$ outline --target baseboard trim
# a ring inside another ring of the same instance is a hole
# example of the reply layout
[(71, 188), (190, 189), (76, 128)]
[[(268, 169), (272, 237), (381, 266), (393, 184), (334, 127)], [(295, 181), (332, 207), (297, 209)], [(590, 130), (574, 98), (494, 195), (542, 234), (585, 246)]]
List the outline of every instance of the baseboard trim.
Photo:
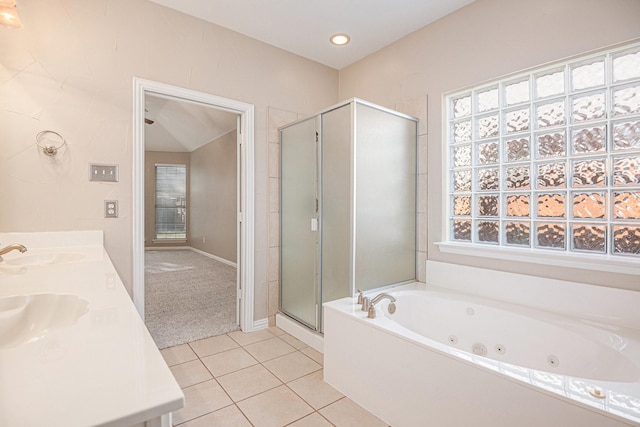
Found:
[(290, 318), (279, 313), (276, 313), (276, 326), (303, 342), (321, 353), (324, 353), (323, 349), (324, 347), (324, 339), (321, 334), (314, 332)]
[(161, 251), (178, 250), (189, 250), (192, 248), (188, 246), (150, 246), (148, 247), (144, 247), (145, 251), (153, 251), (157, 250)]
[(268, 324), (268, 318), (263, 318), (265, 319), (262, 319), (254, 321), (253, 326), (253, 331), (261, 330), (263, 329), (267, 329), (269, 325)]
[(188, 247), (190, 250), (197, 253), (215, 260), (230, 266), (237, 268), (237, 263), (225, 259), (198, 249), (192, 247)]

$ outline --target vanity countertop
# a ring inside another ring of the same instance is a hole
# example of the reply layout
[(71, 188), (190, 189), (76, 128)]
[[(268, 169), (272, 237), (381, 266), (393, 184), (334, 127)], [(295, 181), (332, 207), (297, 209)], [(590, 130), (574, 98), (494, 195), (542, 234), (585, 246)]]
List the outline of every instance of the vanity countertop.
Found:
[[(160, 417), (184, 406), (184, 396), (137, 312), (107, 253), (104, 249), (101, 230), (88, 232), (32, 233), (0, 233), (0, 248), (13, 243), (23, 243), (29, 250), (23, 254), (15, 251), (5, 255), (0, 265), (0, 426), (19, 427), (56, 425), (73, 426), (135, 426), (151, 419), (160, 426)], [(12, 326), (8, 323), (19, 318), (21, 323)]]

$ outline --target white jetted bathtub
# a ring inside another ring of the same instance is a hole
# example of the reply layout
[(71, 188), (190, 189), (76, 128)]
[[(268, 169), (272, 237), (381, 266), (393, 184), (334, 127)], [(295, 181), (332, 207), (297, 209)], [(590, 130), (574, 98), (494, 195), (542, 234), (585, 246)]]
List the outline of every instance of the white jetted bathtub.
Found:
[[(325, 304), (324, 313), (324, 380), (394, 427), (432, 426), (603, 427), (640, 426), (640, 292), (629, 291), (544, 279), (434, 262), (429, 262), (428, 270), (437, 283), (450, 282), (448, 287), (419, 284), (408, 285), (385, 290), (395, 298), (396, 311), (390, 315), (387, 298), (376, 304), (376, 319), (369, 319), (352, 297)], [(470, 279), (490, 282), (481, 295), (468, 293), (464, 280)]]

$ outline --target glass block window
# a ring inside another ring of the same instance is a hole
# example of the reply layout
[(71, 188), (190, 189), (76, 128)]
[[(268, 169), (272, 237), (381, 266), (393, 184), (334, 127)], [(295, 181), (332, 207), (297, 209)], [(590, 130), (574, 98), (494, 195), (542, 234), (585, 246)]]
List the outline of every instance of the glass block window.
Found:
[(171, 165), (155, 165), (155, 239), (164, 241), (173, 240), (186, 240), (186, 217), (187, 213), (186, 196), (186, 165), (173, 164)]
[(448, 241), (473, 244), (619, 256), (640, 257), (640, 44), (636, 43), (526, 72), (447, 96), (448, 201), (447, 205)]

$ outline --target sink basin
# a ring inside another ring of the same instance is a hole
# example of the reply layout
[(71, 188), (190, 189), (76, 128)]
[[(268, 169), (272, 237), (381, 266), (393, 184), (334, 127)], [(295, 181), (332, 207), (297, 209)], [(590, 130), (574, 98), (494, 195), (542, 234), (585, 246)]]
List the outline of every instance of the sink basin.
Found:
[(22, 255), (9, 259), (5, 259), (0, 262), (0, 268), (16, 268), (30, 266), (35, 266), (53, 264), (61, 264), (80, 261), (85, 257), (83, 254), (77, 253), (37, 253), (33, 254)]
[(75, 295), (57, 294), (34, 294), (5, 297), (0, 298), (0, 349), (14, 347), (18, 345), (35, 341), (42, 338), (52, 331), (70, 327), (76, 323), (78, 319), (88, 312), (89, 302)]

